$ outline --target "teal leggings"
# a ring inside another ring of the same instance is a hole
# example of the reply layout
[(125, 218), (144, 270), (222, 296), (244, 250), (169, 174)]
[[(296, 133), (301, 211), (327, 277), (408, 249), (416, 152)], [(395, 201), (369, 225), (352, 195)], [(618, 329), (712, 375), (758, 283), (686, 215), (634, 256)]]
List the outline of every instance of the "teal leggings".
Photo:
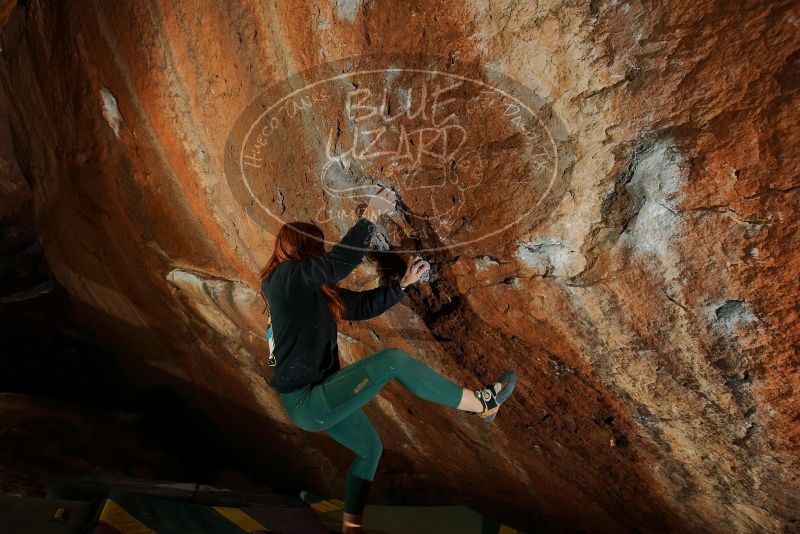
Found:
[(383, 448), (379, 435), (361, 408), (374, 397), (391, 380), (398, 380), (417, 397), (456, 409), (461, 401), (463, 388), (400, 349), (389, 348), (365, 357), (335, 372), (317, 386), (310, 389), (306, 388), (280, 395), (289, 418), (302, 429), (314, 432), (324, 430), (336, 441), (353, 451), (356, 455), (347, 473), (345, 507), (345, 512), (359, 514), (363, 511), (363, 501), (368, 483), (373, 480)]

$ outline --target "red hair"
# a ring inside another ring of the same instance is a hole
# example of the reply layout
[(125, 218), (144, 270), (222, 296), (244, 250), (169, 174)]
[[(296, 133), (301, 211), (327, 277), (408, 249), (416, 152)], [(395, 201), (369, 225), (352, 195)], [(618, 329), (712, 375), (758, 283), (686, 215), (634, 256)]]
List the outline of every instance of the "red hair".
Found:
[[(314, 224), (302, 222), (285, 223), (279, 231), (275, 241), (273, 253), (266, 265), (260, 272), (261, 285), (278, 265), (287, 261), (308, 259), (321, 256), (325, 251), (323, 243), (324, 237), (322, 230)], [(319, 287), (327, 301), (328, 306), (334, 318), (339, 319), (344, 318), (345, 312), (344, 303), (334, 284)]]

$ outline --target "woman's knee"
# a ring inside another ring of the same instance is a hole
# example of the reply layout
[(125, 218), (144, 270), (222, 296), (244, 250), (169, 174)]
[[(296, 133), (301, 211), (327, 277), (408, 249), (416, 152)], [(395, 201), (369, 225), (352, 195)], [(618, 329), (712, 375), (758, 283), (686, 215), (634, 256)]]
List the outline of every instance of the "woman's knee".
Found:
[(398, 348), (387, 348), (373, 354), (370, 358), (370, 362), (368, 366), (370, 369), (369, 373), (376, 381), (385, 382), (399, 378), (399, 374), (403, 368), (407, 367), (412, 358), (408, 353)]
[(368, 442), (367, 448), (368, 456), (375, 458), (379, 458), (383, 451), (383, 446), (382, 441), (377, 435)]
[(378, 438), (369, 442), (366, 448), (366, 454), (364, 458), (369, 464), (369, 471), (374, 477), (374, 474), (377, 469), (383, 450), (383, 445), (381, 440)]
[(379, 463), (383, 450), (383, 445), (381, 440), (376, 433), (375, 435), (366, 435), (358, 447), (351, 447), (357, 456), (356, 465), (360, 465), (359, 469), (360, 473), (359, 476), (365, 477), (370, 480), (372, 479)]
[(385, 350), (388, 358), (394, 364), (402, 364), (412, 359), (411, 355), (401, 349), (397, 348), (390, 348)]

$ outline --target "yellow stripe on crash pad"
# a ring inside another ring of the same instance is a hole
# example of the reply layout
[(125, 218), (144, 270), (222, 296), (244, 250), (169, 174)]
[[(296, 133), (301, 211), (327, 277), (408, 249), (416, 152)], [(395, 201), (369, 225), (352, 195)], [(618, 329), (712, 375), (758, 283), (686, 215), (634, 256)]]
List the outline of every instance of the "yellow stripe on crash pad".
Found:
[(519, 531), (507, 525), (503, 524), (502, 523), (498, 531), (498, 534), (518, 534)]
[(339, 510), (343, 509), (343, 501), (336, 499), (326, 500), (320, 501), (311, 505), (312, 508), (319, 512), (324, 513), (332, 511)]
[(267, 528), (238, 508), (224, 507), (212, 507), (220, 514), (246, 532), (249, 533), (260, 530), (270, 532)]
[(105, 504), (101, 513), (99, 520), (108, 524), (119, 532), (127, 534), (156, 534), (156, 533), (127, 512), (127, 511), (114, 501), (108, 499)]
[(338, 509), (327, 501), (321, 501), (311, 505), (313, 509), (319, 512), (324, 513)]

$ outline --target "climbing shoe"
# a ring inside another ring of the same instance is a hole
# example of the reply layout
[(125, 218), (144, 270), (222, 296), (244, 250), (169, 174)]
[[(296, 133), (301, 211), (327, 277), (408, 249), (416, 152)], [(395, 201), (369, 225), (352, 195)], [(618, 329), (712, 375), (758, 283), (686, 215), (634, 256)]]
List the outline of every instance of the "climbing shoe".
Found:
[(491, 422), (496, 416), (500, 406), (503, 403), (508, 399), (513, 391), (516, 384), (516, 374), (512, 372), (505, 372), (495, 382), (483, 388), (474, 391), (475, 396), (480, 400), (484, 408), (482, 412), (470, 412), (471, 415), (476, 415), (482, 418), (484, 422)]

